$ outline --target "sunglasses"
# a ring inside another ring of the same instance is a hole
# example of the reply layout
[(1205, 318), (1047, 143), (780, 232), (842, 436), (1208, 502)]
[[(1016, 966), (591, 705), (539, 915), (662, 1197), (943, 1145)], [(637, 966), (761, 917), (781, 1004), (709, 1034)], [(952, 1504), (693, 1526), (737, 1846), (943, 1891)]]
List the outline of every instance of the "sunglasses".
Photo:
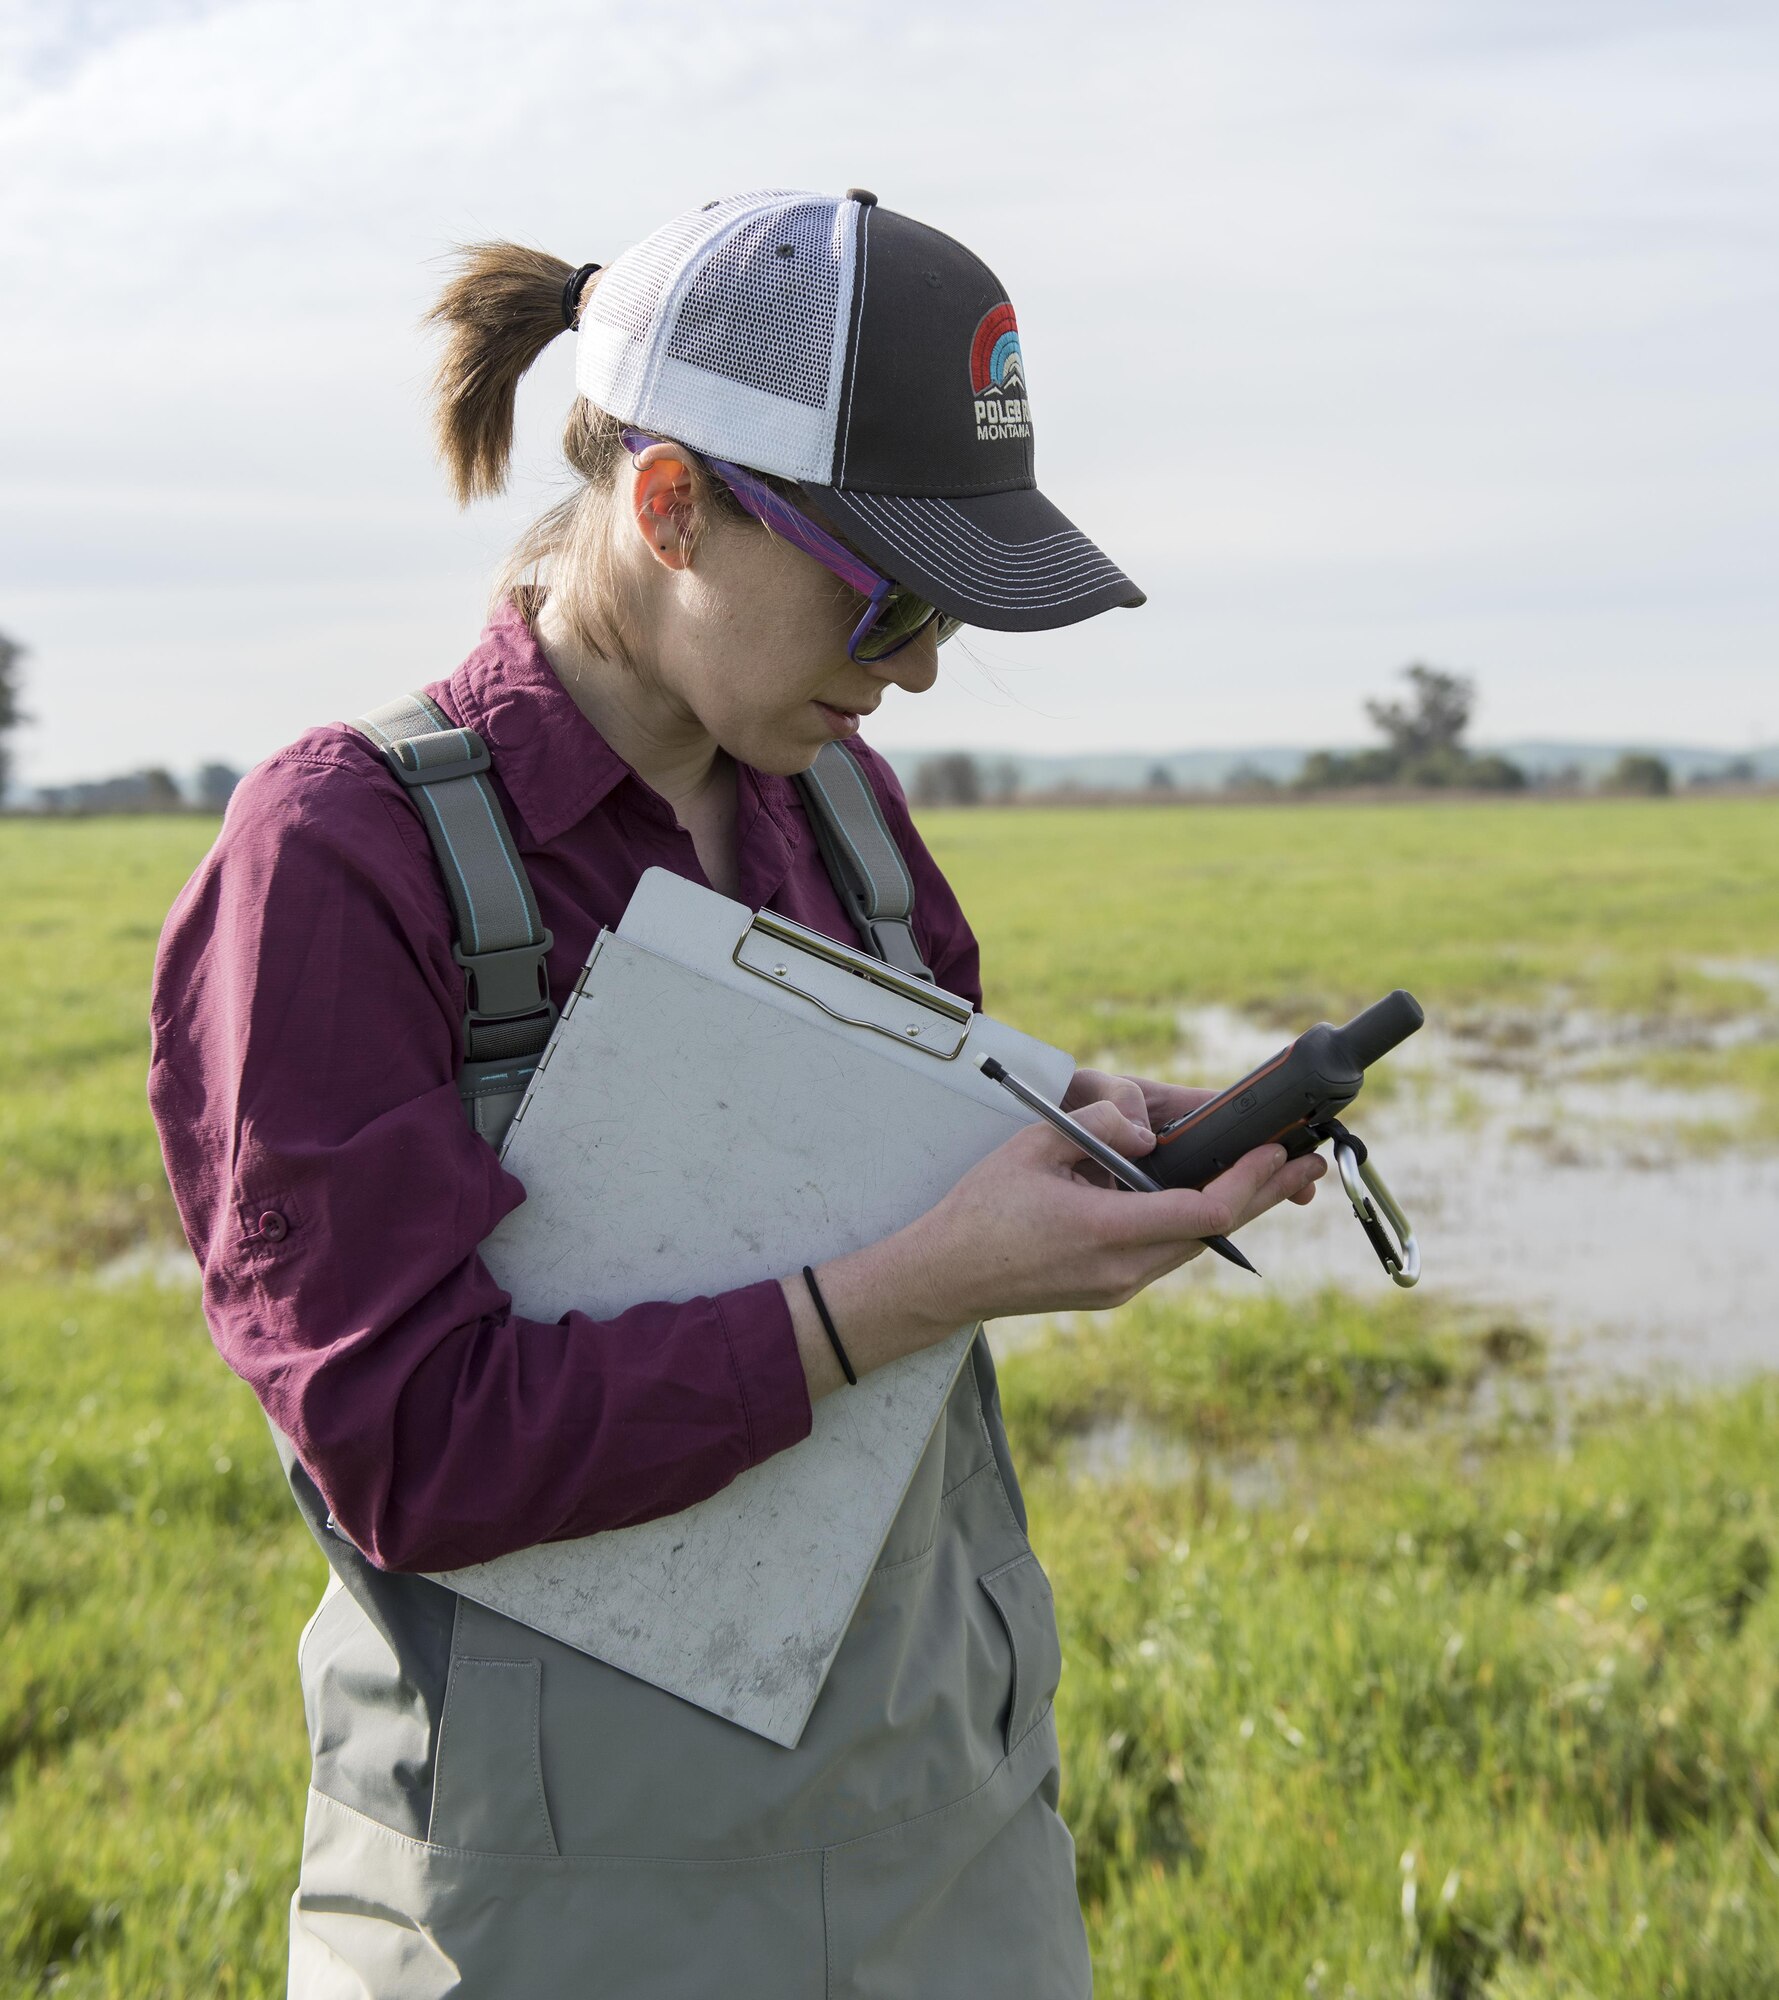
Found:
[[(963, 619), (939, 612), (933, 605), (879, 573), (843, 543), (817, 525), (751, 471), (725, 461), (708, 457), (701, 459), (747, 513), (806, 554), (867, 600), (867, 605), (848, 642), (848, 658), (867, 665), (893, 656), (933, 623), (937, 625), (937, 643), (943, 644), (964, 624)], [(660, 439), (626, 427), (620, 434), (625, 449), (634, 455)]]

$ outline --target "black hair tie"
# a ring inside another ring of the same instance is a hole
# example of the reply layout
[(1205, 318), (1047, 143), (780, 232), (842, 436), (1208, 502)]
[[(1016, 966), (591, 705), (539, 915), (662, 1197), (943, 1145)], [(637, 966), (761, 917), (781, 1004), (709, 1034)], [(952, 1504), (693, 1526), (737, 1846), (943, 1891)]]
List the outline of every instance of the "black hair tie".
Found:
[(856, 1385), (858, 1378), (842, 1344), (824, 1298), (819, 1288), (812, 1268), (806, 1265), (802, 1269), (802, 1274), (822, 1324), (849, 1385)]
[(561, 308), (564, 328), (572, 330), (576, 328), (581, 297), (587, 282), (591, 276), (604, 267), (598, 263), (584, 263), (562, 285)]

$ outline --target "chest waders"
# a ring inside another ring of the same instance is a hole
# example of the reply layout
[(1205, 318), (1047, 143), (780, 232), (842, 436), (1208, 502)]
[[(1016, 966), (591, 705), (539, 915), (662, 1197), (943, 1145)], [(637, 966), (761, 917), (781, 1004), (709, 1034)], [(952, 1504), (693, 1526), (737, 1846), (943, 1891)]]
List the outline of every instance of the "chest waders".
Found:
[[(1081, 2000), (1092, 1988), (1070, 1836), (1057, 1813), (1059, 1762), (1052, 1703), (1061, 1657), (1049, 1585), (1027, 1539), (988, 1347), (979, 1329), (797, 1748), (785, 1749), (453, 1593), (425, 1576), (379, 1571), (331, 1526), (319, 1491), (280, 1437), (285, 1472), (333, 1573), (298, 1650), (314, 1770), (291, 1922), (290, 1991), (295, 2000), (595, 2000), (945, 2000)], [(498, 1144), (554, 1021), (542, 970), (549, 939), (491, 784), (486, 746), (418, 695), (360, 720), (421, 811), (444, 877), (467, 981), (462, 1096), (472, 1126)], [(831, 876), (869, 951), (925, 975), (913, 938), (911, 878), (859, 766), (835, 743), (798, 783)]]

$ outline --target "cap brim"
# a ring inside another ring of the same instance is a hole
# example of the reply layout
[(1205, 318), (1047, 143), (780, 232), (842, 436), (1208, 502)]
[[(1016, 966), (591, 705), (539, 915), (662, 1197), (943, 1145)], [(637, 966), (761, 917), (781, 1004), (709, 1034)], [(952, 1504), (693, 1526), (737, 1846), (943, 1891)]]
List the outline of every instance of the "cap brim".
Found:
[(1071, 625), (1113, 608), (1141, 606), (1146, 596), (1106, 555), (1034, 487), (987, 494), (939, 497), (890, 496), (804, 482), (801, 489), (815, 511), (885, 573), (943, 611), (977, 627), (1003, 631), (1035, 631)]

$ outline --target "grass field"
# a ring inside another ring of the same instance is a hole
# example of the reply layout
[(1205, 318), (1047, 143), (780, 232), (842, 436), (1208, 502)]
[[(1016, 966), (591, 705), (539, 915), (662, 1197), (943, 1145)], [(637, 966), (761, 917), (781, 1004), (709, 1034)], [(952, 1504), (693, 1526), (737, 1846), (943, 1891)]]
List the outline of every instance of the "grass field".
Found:
[[(1294, 1032), (1320, 1018), (1341, 1019), (1395, 985), (1407, 986), (1446, 1022), (1483, 1027), (1498, 1009), (1587, 1008), (1649, 1024), (1653, 1046), (1632, 1060), (1642, 1072), (1688, 1086), (1734, 1083), (1752, 1096), (1758, 1136), (1779, 1138), (1779, 1038), (1703, 1047), (1709, 1028), (1761, 1005), (1763, 988), (1738, 967), (1779, 963), (1779, 801), (1735, 800), (1506, 801), (1416, 805), (1069, 809), (927, 813), (920, 823), (981, 938), (989, 1007), (1080, 1056), (1138, 1069), (1168, 1063), (1179, 1044), (1178, 1009), (1215, 1001), (1250, 1011)], [(1600, 1067), (1625, 1067), (1622, 1051)]]
[[(1680, 1402), (1560, 1409), (1545, 1388), (1537, 1333), (1380, 1295), (1238, 1305), (1187, 1290), (1045, 1339), (1003, 1363), (1007, 1416), (1064, 1628), (1064, 1808), (1074, 1828), (1101, 1992), (1113, 1996), (1779, 1996), (1779, 1591), (1779, 1381)], [(202, 821), (0, 825), (6, 1066), (0, 1102), (0, 1995), (165, 1996), (278, 1992), (305, 1763), (293, 1654), (322, 1566), (288, 1504), (256, 1406), (210, 1352), (189, 1294), (118, 1274), (113, 1259), (172, 1234), (142, 1092), (146, 976), (161, 913), (211, 835)], [(1779, 950), (1779, 811), (1761, 801), (955, 814), (926, 824), (984, 940), (992, 1004), (1043, 1035), (1136, 1062), (1170, 1058), (1176, 1004), (1221, 999), (1297, 1024), (1404, 982), (1440, 1009), (1547, 1005), (1553, 990), (1600, 1010), (1704, 1020), (1750, 1004), (1739, 980), (1696, 968)], [(1171, 1443), (1182, 1464), (1085, 1481), (1078, 1451), (1107, 1422)], [(1698, 1050), (1698, 1065), (1757, 1074), (1745, 1051)]]

